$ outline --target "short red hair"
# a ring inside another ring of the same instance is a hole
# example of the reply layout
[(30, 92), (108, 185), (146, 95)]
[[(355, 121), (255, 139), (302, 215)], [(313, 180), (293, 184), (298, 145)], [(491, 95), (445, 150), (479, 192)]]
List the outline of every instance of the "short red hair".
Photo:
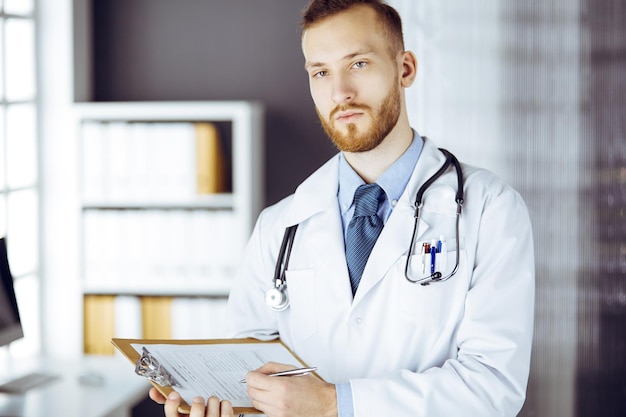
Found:
[(369, 7), (376, 13), (377, 17), (390, 41), (390, 49), (393, 55), (404, 51), (404, 43), (401, 17), (394, 8), (379, 0), (312, 0), (307, 8), (303, 13), (302, 26), (304, 32), (312, 25), (326, 18), (348, 10), (353, 7), (363, 5)]

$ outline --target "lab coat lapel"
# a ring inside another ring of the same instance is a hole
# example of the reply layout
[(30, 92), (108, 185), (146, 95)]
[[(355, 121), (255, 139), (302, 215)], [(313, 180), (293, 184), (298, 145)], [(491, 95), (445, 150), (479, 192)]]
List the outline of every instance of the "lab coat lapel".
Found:
[(337, 294), (344, 294), (349, 300), (352, 296), (348, 270), (345, 254), (345, 249), (342, 224), (338, 204), (332, 208), (311, 218), (307, 226), (307, 232), (310, 236), (310, 242), (312, 251), (316, 253), (324, 269), (329, 272), (320, 275), (319, 279), (323, 280), (324, 286)]
[[(368, 261), (366, 265), (354, 300), (354, 304), (358, 303), (386, 274), (389, 269), (399, 258), (408, 253), (411, 238), (414, 225), (414, 219), (413, 215), (414, 211), (410, 205), (406, 204), (402, 205), (398, 204), (389, 218), (382, 231), (374, 247), (370, 256), (370, 260), (375, 260), (375, 262)], [(419, 230), (421, 234), (428, 227), (424, 222), (421, 222)]]
[(342, 223), (337, 200), (338, 184), (338, 155), (329, 161), (299, 186), (295, 193), (289, 212), (288, 220), (289, 225), (302, 224), (297, 233), (306, 233), (306, 251), (312, 251), (305, 256), (310, 259), (312, 253), (315, 253), (332, 274), (327, 275), (335, 277), (346, 277), (346, 279), (333, 279), (325, 284), (333, 287), (333, 291), (339, 291), (344, 292), (351, 297), (351, 293), (346, 262)]
[[(445, 161), (445, 157), (426, 137), (424, 146), (416, 167), (405, 190), (384, 227), (369, 257), (376, 262), (367, 262), (354, 300), (354, 304), (358, 303), (386, 274), (391, 267), (399, 258), (408, 253), (415, 220), (414, 213), (415, 213), (414, 202), (419, 187), (431, 177)], [(429, 227), (421, 218), (416, 238), (418, 242)], [(398, 280), (401, 277), (393, 277)]]

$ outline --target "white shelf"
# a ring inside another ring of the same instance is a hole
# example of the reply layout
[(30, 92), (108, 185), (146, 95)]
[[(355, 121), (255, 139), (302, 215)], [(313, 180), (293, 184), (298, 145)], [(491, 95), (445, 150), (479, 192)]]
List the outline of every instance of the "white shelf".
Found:
[(78, 117), (83, 120), (106, 121), (230, 121), (236, 124), (249, 125), (260, 122), (262, 120), (254, 120), (263, 112), (261, 103), (252, 101), (148, 101), (144, 102), (101, 102), (75, 103), (74, 108)]
[[(170, 314), (178, 318), (176, 330), (180, 332), (181, 314), (187, 316), (182, 322), (195, 322), (198, 309), (207, 312), (206, 301), (213, 306), (213, 313), (219, 315), (230, 290), (239, 259), (263, 204), (263, 108), (259, 103), (247, 101), (219, 101), (215, 102), (170, 102), (78, 103), (73, 106), (78, 147), (89, 139), (104, 144), (79, 151), (79, 167), (86, 167), (91, 176), (105, 181), (83, 181), (78, 201), (79, 233), (82, 237), (80, 258), (81, 296), (114, 296), (114, 304), (131, 300), (132, 312), (114, 312), (114, 319), (134, 323), (146, 320), (141, 309), (149, 300), (141, 297), (173, 297)], [(198, 149), (189, 144), (197, 139), (197, 130), (186, 123), (225, 122), (230, 124), (231, 137), (219, 139), (229, 141), (230, 171), (226, 174), (230, 181), (228, 192), (216, 194), (196, 194), (197, 172), (189, 169)], [(177, 139), (181, 137), (166, 130), (173, 127), (177, 133), (182, 126), (185, 134), (179, 142), (167, 142), (170, 147), (158, 148), (157, 138)], [(123, 173), (133, 172), (130, 168), (141, 167), (141, 182), (136, 174), (124, 177), (108, 161), (119, 161), (117, 167), (128, 167)], [(87, 297), (91, 301), (100, 302), (110, 297)], [(172, 172), (179, 174), (175, 182), (166, 176)], [(182, 145), (186, 151), (177, 154)], [(100, 326), (88, 323), (90, 329)], [(98, 172), (94, 167), (106, 167)], [(173, 126), (170, 122), (182, 122)], [(106, 155), (116, 157), (107, 160)]]
[[(104, 102), (76, 103), (73, 108), (75, 124), (78, 128), (83, 121), (129, 121), (136, 122), (145, 121), (149, 122), (158, 121), (162, 122), (191, 121), (232, 122), (232, 192), (230, 205), (241, 214), (242, 229), (250, 233), (257, 216), (263, 206), (264, 194), (264, 170), (263, 166), (264, 154), (264, 109), (261, 103), (253, 101), (168, 101), (166, 102)], [(158, 207), (164, 206), (170, 202), (158, 201)], [(201, 203), (193, 202), (192, 207), (202, 207)], [(177, 201), (173, 200), (174, 207), (182, 207)], [(139, 207), (133, 201), (131, 207)]]
[(174, 285), (170, 282), (157, 283), (149, 286), (141, 286), (130, 283), (109, 285), (102, 283), (94, 283), (96, 284), (85, 283), (83, 287), (83, 293), (86, 295), (123, 295), (146, 296), (163, 296), (186, 297), (224, 297), (228, 296), (232, 284), (230, 280), (226, 279), (217, 280), (219, 279), (208, 278), (208, 279), (184, 282), (182, 284), (178, 282)]
[(235, 199), (233, 194), (224, 194), (217, 194), (193, 197), (194, 198), (179, 198), (170, 200), (162, 199), (144, 199), (140, 200), (130, 199), (110, 199), (100, 199), (94, 200), (90, 199), (84, 200), (81, 205), (83, 209), (233, 209)]

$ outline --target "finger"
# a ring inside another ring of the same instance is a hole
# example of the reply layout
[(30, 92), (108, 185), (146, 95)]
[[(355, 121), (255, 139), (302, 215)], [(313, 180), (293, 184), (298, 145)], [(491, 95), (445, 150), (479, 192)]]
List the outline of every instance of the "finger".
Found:
[(248, 387), (247, 391), (249, 398), (253, 401), (258, 403), (259, 405), (264, 404), (270, 404), (276, 400), (276, 398), (280, 398), (280, 394), (277, 394), (278, 390), (271, 390), (257, 389), (253, 387)]
[(251, 403), (254, 408), (260, 411), (266, 415), (272, 415), (271, 410), (272, 412), (271, 405), (271, 404), (253, 399), (251, 399)]
[(189, 417), (205, 417), (205, 401), (203, 397), (197, 397), (193, 398), (190, 406), (190, 410)]
[(161, 405), (165, 403), (166, 399), (167, 398), (156, 389), (157, 388), (152, 387), (149, 391), (149, 397), (155, 402)]
[(220, 417), (234, 417), (234, 409), (233, 411), (232, 403), (228, 400), (222, 400), (220, 403)]
[(258, 389), (265, 390), (269, 390), (274, 389), (277, 379), (269, 376), (269, 374), (295, 369), (296, 367), (292, 365), (283, 364), (271, 362), (268, 362), (260, 368), (255, 371), (252, 371), (247, 374), (245, 379), (249, 387), (251, 386)]
[[(247, 391), (249, 397), (254, 407), (255, 408), (263, 412), (267, 415), (273, 415), (273, 411), (280, 408), (285, 401), (286, 395), (285, 387), (281, 384), (279, 384), (269, 389), (258, 389), (249, 385)], [(271, 382), (280, 382), (275, 380), (279, 379), (265, 376), (264, 379), (271, 379)]]
[(164, 407), (165, 417), (177, 417), (179, 416), (178, 412), (178, 408), (181, 402), (181, 397), (176, 391), (172, 391), (168, 396), (165, 402)]
[(247, 386), (248, 390), (254, 389), (264, 391), (271, 390), (271, 382), (272, 377), (268, 377), (266, 374), (255, 371), (252, 371), (247, 374), (246, 379)]
[(217, 397), (213, 396), (208, 399), (207, 406), (206, 417), (220, 417), (220, 401)]

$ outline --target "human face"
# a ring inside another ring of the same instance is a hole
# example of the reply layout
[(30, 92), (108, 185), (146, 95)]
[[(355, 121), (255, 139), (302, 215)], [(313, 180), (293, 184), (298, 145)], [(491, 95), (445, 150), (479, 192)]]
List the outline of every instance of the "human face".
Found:
[(382, 143), (396, 125), (401, 112), (401, 89), (399, 80), (401, 67), (390, 52), (388, 40), (376, 18), (374, 13), (369, 7), (357, 6), (339, 14), (325, 19), (308, 28), (303, 36), (303, 50), (306, 61), (305, 67), (309, 75), (311, 92), (322, 126), (339, 150), (349, 152), (364, 152), (372, 150)]
[[(338, 105), (331, 112), (329, 118), (324, 117), (316, 106), (317, 113), (323, 128), (332, 141), (339, 150), (347, 152), (365, 152), (376, 148), (387, 136), (395, 126), (398, 120), (400, 112), (400, 94), (398, 89), (392, 88), (376, 110), (366, 104)], [(367, 114), (372, 122), (369, 126), (360, 131), (357, 125), (349, 120), (354, 112)], [(345, 127), (345, 133), (340, 127)]]

